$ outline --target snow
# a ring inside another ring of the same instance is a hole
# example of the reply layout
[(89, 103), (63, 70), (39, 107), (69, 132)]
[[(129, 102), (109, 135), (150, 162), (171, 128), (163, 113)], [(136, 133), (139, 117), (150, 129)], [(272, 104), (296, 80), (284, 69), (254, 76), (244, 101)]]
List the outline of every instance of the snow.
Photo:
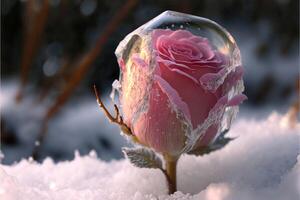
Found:
[[(76, 149), (82, 154), (87, 154), (93, 149), (97, 151), (98, 156), (105, 160), (109, 160), (112, 158), (121, 158), (121, 147), (129, 145), (119, 133), (119, 129), (116, 125), (112, 125), (104, 116), (103, 112), (99, 109), (94, 95), (91, 93), (89, 97), (80, 97), (79, 103), (72, 101), (66, 104), (58, 115), (49, 121), (47, 134), (45, 142), (42, 146), (40, 153), (42, 157), (49, 156), (54, 157), (56, 161), (60, 160), (73, 159), (74, 153)], [(1, 115), (5, 120), (6, 126), (13, 130), (18, 140), (18, 145), (1, 145), (1, 150), (5, 156), (2, 163), (10, 164), (17, 160), (18, 161), (31, 155), (33, 147), (40, 144), (36, 139), (41, 127), (41, 122), (46, 111), (52, 102), (46, 101), (40, 104), (35, 103), (37, 96), (34, 94), (28, 94), (22, 103), (16, 105), (14, 98), (17, 90), (17, 83), (13, 80), (8, 80), (2, 82), (0, 93), (0, 105)], [(108, 96), (104, 102), (109, 108), (113, 107), (111, 101)]]
[(94, 199), (115, 200), (132, 199), (136, 200), (149, 199), (169, 200), (182, 199), (225, 200), (260, 200), (271, 199), (278, 200), (285, 199), (294, 200), (299, 199), (300, 183), (299, 177), (300, 171), (299, 141), (300, 137), (300, 123), (293, 129), (289, 128), (283, 116), (273, 112), (267, 119), (242, 118), (237, 120), (230, 131), (230, 135), (237, 138), (222, 149), (214, 153), (201, 157), (185, 155), (179, 160), (178, 169), (178, 192), (171, 196), (167, 195), (167, 189), (163, 174), (157, 169), (142, 169), (134, 167), (126, 160), (114, 160), (109, 162), (99, 159), (93, 150), (89, 155), (83, 156), (76, 152), (74, 160), (55, 163), (49, 158), (40, 163), (25, 159), (13, 165), (0, 165), (0, 199)]

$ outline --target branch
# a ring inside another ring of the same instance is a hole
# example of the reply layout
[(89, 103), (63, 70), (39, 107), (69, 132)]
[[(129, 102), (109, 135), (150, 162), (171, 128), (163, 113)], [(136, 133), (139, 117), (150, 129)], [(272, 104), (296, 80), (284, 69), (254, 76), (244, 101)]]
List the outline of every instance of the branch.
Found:
[(78, 63), (75, 69), (74, 69), (62, 91), (55, 100), (54, 104), (48, 109), (46, 114), (46, 118), (52, 118), (60, 109), (70, 97), (73, 92), (80, 82), (84, 77), (88, 71), (92, 66), (93, 62), (98, 58), (102, 50), (104, 45), (110, 37), (113, 32), (118, 28), (121, 23), (128, 15), (139, 0), (127, 0), (121, 8), (117, 10), (115, 14), (107, 24), (99, 35), (97, 40), (94, 46), (87, 52), (76, 62)]
[(107, 117), (110, 121), (112, 123), (114, 123), (118, 125), (122, 131), (122, 132), (131, 137), (134, 142), (139, 143), (140, 143), (136, 137), (131, 131), (131, 130), (124, 122), (122, 116), (120, 116), (119, 110), (116, 104), (114, 104), (115, 116), (114, 118), (111, 113), (108, 110), (103, 103), (98, 93), (96, 86), (95, 85), (93, 86), (95, 95), (97, 100), (97, 102), (99, 106), (104, 112)]
[(26, 6), (25, 11), (26, 13), (24, 21), (25, 28), (23, 42), (21, 62), (20, 68), (21, 68), (20, 80), (20, 84), (17, 93), (16, 98), (17, 103), (21, 101), (23, 97), (23, 92), (28, 80), (28, 77), (32, 63), (39, 47), (46, 24), (49, 12), (49, 4), (48, 0), (43, 1), (31, 0), (26, 2)]
[(97, 102), (100, 108), (102, 108), (105, 114), (112, 123), (116, 123), (120, 125), (121, 125), (122, 122), (119, 119), (119, 110), (115, 103), (114, 105), (116, 116), (117, 117), (113, 117), (104, 105), (102, 101), (99, 96), (96, 86), (94, 84), (94, 91), (96, 96)]

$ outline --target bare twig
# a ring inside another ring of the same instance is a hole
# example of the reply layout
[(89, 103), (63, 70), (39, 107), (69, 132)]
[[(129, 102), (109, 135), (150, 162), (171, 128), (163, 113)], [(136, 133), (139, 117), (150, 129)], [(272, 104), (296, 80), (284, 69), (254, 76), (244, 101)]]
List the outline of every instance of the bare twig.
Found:
[(97, 102), (100, 108), (103, 109), (104, 112), (107, 117), (110, 121), (110, 122), (118, 124), (123, 132), (124, 133), (129, 136), (135, 138), (135, 137), (128, 126), (124, 123), (122, 117), (120, 115), (119, 110), (116, 104), (114, 104), (115, 116), (116, 117), (113, 117), (103, 103), (100, 97), (99, 96), (96, 86), (94, 84), (94, 92), (96, 96)]
[[(94, 91), (97, 101), (98, 104), (101, 109), (103, 109), (103, 110), (105, 114), (111, 122), (117, 124), (120, 128), (124, 134), (125, 134), (131, 138), (133, 142), (140, 144), (142, 144), (134, 134), (133, 134), (131, 130), (123, 120), (122, 116), (121, 116), (118, 108), (116, 104), (114, 104), (115, 116), (116, 117), (113, 117), (103, 103), (98, 93), (96, 86), (94, 84)], [(144, 146), (148, 146), (144, 144), (143, 144)]]

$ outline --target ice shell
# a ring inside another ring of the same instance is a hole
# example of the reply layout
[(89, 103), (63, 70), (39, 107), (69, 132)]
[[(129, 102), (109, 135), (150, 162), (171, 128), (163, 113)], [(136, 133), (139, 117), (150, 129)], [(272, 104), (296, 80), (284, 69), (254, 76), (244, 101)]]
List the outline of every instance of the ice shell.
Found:
[[(197, 142), (212, 125), (218, 124), (217, 128), (219, 133), (229, 128), (238, 111), (238, 106), (231, 106), (230, 102), (235, 103), (231, 100), (240, 95), (244, 89), (242, 78), (243, 73), (240, 52), (236, 43), (232, 36), (222, 27), (218, 24), (208, 19), (182, 13), (170, 11), (166, 11), (135, 30), (124, 38), (118, 46), (115, 52), (121, 69), (120, 80), (122, 87), (120, 90), (120, 100), (124, 115), (125, 121), (131, 125), (144, 113), (149, 109), (149, 96), (154, 79), (154, 73), (158, 65), (153, 50), (153, 42), (150, 34), (155, 30), (161, 30), (165, 32), (180, 30), (177, 34), (183, 33), (187, 31), (196, 36), (201, 36), (198, 38), (203, 38), (203, 42), (209, 42), (212, 46), (214, 52), (226, 58), (226, 62), (222, 64), (222, 68), (215, 73), (208, 73), (194, 81), (200, 83), (205, 90), (210, 93), (214, 93), (221, 88), (223, 96), (226, 96), (226, 101), (222, 102), (225, 99), (220, 99), (219, 101), (209, 113), (206, 120), (195, 129), (186, 134), (187, 140), (185, 150), (193, 148)], [(172, 108), (175, 112), (183, 114), (186, 119), (190, 119), (190, 113), (186, 105), (179, 95), (169, 95)], [(175, 94), (163, 81), (159, 81), (168, 95), (168, 92)], [(175, 106), (179, 102), (181, 111)]]
[(120, 88), (121, 90), (121, 85), (119, 81), (118, 80), (114, 80), (113, 84), (112, 85), (112, 90), (110, 96), (110, 97), (114, 103), (115, 101), (115, 96), (117, 90), (119, 92)]

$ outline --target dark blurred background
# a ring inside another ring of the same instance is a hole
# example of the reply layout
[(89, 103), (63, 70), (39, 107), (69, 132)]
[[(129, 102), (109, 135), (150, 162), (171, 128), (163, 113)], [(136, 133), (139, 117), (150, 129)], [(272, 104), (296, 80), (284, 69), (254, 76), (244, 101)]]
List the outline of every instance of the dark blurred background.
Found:
[[(94, 149), (100, 158), (107, 160), (121, 157), (120, 146), (128, 144), (119, 136), (117, 127), (111, 126), (98, 109), (92, 90), (92, 85), (96, 84), (104, 99), (110, 93), (112, 82), (118, 78), (119, 70), (114, 51), (120, 41), (129, 33), (165, 10), (172, 10), (205, 17), (215, 21), (224, 27), (232, 34), (240, 48), (245, 69), (245, 92), (249, 99), (243, 106), (242, 112), (246, 117), (250, 112), (255, 116), (260, 116), (271, 110), (285, 112), (292, 103), (296, 101), (297, 93), (296, 84), (299, 77), (299, 0), (187, 0), (183, 1), (169, 0), (101, 0), (1, 0), (1, 142), (2, 162), (8, 164), (33, 155), (38, 161), (48, 156), (52, 157), (55, 161), (73, 159), (74, 150), (78, 149), (81, 154), (85, 154)], [(105, 100), (107, 104), (111, 104), (109, 100)]]

